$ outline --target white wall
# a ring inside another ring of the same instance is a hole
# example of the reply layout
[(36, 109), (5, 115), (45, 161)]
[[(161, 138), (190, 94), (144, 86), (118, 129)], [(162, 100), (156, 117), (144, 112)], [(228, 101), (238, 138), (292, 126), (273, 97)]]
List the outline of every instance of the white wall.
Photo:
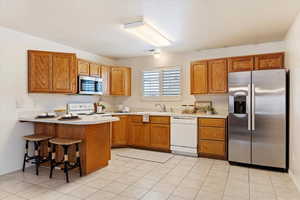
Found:
[(223, 113), (227, 113), (227, 95), (204, 95), (194, 96), (190, 95), (190, 62), (192, 61), (204, 59), (228, 57), (233, 56), (238, 56), (285, 51), (285, 43), (281, 41), (282, 42), (276, 42), (241, 46), (206, 50), (187, 53), (176, 53), (170, 54), (162, 53), (161, 57), (156, 59), (151, 56), (123, 59), (116, 61), (120, 65), (125, 65), (133, 67), (132, 82), (132, 97), (119, 97), (115, 103), (122, 103), (131, 107), (135, 110), (140, 110), (144, 109), (153, 110), (156, 102), (143, 101), (141, 97), (141, 73), (143, 69), (151, 67), (174, 66), (182, 66), (183, 70), (183, 95), (181, 101), (173, 102), (163, 102), (169, 107), (174, 107), (178, 110), (180, 109), (180, 105), (185, 104), (193, 104), (195, 100), (211, 100), (216, 108), (217, 112)]
[[(114, 64), (114, 60), (98, 56), (53, 42), (31, 36), (1, 27), (0, 28), (0, 89), (1, 93), (0, 100), (0, 128), (0, 175), (12, 171), (19, 169), (21, 166), (24, 149), (22, 135), (33, 133), (32, 125), (25, 123), (18, 123), (16, 114), (28, 110), (47, 110), (62, 106), (71, 101), (90, 102), (98, 101), (100, 99), (96, 97), (61, 95), (37, 94), (27, 94), (27, 49), (68, 52), (76, 53), (78, 57), (105, 64)], [(108, 97), (103, 99), (111, 102), (112, 100)]]
[(286, 63), (290, 71), (290, 171), (289, 171), (300, 190), (300, 133), (300, 101), (300, 43), (300, 15), (298, 15), (290, 29), (286, 37), (286, 52), (287, 50), (286, 59)]

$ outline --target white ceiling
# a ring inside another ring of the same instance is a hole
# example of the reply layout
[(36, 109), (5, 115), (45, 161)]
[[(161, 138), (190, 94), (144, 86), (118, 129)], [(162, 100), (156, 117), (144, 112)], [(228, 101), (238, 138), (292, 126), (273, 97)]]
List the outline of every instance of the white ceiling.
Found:
[(163, 51), (180, 52), (203, 49), (283, 40), (288, 29), (300, 8), (300, 0), (0, 0), (0, 25), (33, 35), (51, 40), (77, 48), (101, 55), (113, 57), (130, 57), (148, 54), (147, 50), (154, 48), (135, 36), (128, 33), (121, 28), (121, 24), (131, 18), (142, 16), (153, 24), (161, 31), (168, 35), (173, 42), (171, 46), (162, 49)]

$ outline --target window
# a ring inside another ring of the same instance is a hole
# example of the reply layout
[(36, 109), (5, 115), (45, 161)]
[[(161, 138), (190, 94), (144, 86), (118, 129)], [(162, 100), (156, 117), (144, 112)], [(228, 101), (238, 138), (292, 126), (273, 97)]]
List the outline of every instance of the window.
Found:
[(176, 98), (180, 97), (181, 93), (181, 71), (179, 67), (174, 67), (170, 68), (164, 68), (157, 70), (155, 70), (143, 71), (143, 97), (153, 97), (153, 98), (157, 97)]

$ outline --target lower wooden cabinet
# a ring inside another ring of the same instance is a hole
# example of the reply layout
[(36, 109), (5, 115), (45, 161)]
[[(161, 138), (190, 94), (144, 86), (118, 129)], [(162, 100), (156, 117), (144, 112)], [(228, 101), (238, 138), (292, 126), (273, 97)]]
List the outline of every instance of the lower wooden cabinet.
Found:
[(225, 145), (224, 141), (217, 141), (205, 140), (201, 140), (200, 145), (200, 150), (199, 148), (200, 153), (208, 154), (212, 155), (219, 156), (223, 157), (225, 153)]
[(128, 131), (127, 132), (128, 124), (128, 116), (117, 116), (115, 117), (119, 117), (120, 121), (113, 122), (112, 125), (112, 146), (115, 147), (121, 146), (125, 146), (127, 145)]
[(198, 152), (200, 156), (215, 158), (223, 159), (227, 159), (227, 137), (226, 124), (227, 120), (225, 119), (209, 118), (200, 118), (198, 121)]
[(138, 123), (134, 122), (130, 124), (129, 132), (128, 143), (130, 145), (138, 147), (148, 147), (150, 144), (150, 124), (142, 123)]
[(165, 150), (170, 150), (170, 125), (168, 124), (152, 124), (151, 122), (150, 129), (150, 146), (154, 148)]

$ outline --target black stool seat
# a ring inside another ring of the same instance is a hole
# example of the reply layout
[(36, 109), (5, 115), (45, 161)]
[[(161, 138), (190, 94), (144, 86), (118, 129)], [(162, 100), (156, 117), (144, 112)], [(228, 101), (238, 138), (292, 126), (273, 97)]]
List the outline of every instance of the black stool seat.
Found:
[[(23, 171), (24, 173), (25, 169), (26, 162), (30, 162), (32, 160), (31, 164), (35, 164), (36, 168), (36, 175), (39, 175), (39, 168), (40, 164), (47, 162), (51, 160), (51, 156), (50, 149), (49, 139), (53, 138), (52, 136), (48, 136), (35, 134), (36, 135), (31, 135), (23, 136), (23, 138), (26, 142), (25, 147), (25, 151), (23, 163)], [(48, 144), (48, 155), (44, 157), (42, 156), (41, 155), (40, 151), (41, 143), (43, 142), (47, 142)], [(34, 145), (34, 155), (30, 156), (28, 150), (29, 146), (29, 142), (32, 142)]]
[[(66, 181), (68, 184), (69, 180), (69, 176), (68, 171), (75, 168), (79, 168), (80, 177), (81, 175), (82, 177), (81, 161), (80, 159), (79, 144), (83, 141), (79, 139), (55, 138), (54, 138), (49, 141), (52, 145), (52, 154), (51, 163), (50, 178), (52, 178), (53, 172), (53, 171), (55, 168), (55, 167), (63, 165), (63, 168), (60, 169), (64, 170), (64, 172), (66, 176)], [(69, 162), (68, 153), (68, 149), (70, 145), (75, 145), (76, 149), (76, 162), (72, 164)], [(56, 160), (56, 146), (58, 145), (62, 146), (64, 151), (64, 155), (63, 160), (59, 161)]]

